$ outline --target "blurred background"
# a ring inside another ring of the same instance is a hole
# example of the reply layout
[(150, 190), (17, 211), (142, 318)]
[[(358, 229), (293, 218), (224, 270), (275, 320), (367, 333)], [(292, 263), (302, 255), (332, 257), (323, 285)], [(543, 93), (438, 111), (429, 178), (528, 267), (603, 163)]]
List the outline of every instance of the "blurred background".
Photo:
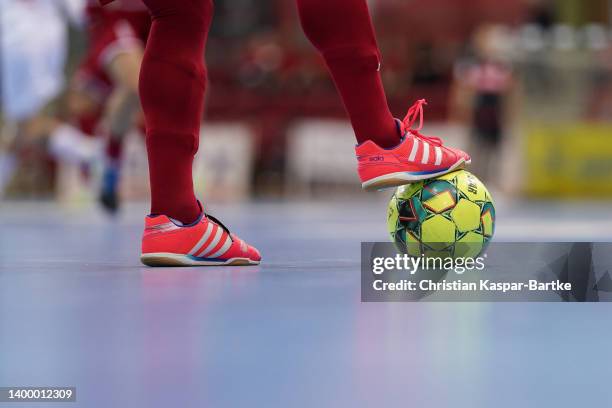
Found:
[[(393, 114), (401, 118), (415, 99), (427, 98), (425, 133), (441, 136), (450, 144), (469, 150), (474, 158), (472, 171), (487, 183), (499, 203), (512, 202), (525, 210), (544, 202), (562, 206), (589, 203), (605, 209), (612, 194), (612, 5), (610, 0), (464, 0), (370, 0), (383, 58), (383, 76)], [(365, 199), (359, 188), (353, 151), (354, 139), (339, 98), (321, 60), (302, 33), (293, 1), (216, 0), (215, 17), (207, 52), (210, 81), (200, 152), (194, 169), (199, 194), (208, 202), (260, 199)], [(101, 119), (108, 97), (81, 78), (90, 53), (93, 15), (85, 0), (3, 0), (2, 129), (0, 136), (0, 198), (5, 201), (54, 200), (69, 206), (85, 206), (97, 202), (104, 176), (95, 151), (105, 144)], [(141, 126), (133, 126), (124, 141), (120, 186), (121, 202), (144, 202), (148, 199), (147, 166)], [(75, 149), (68, 141), (53, 142), (51, 135), (60, 123), (97, 142)], [(55, 29), (47, 22), (42, 36), (37, 15), (45, 8), (45, 2), (60, 9)], [(36, 83), (37, 95), (29, 96), (25, 109), (19, 109), (22, 92), (18, 81)], [(61, 80), (36, 73), (32, 65), (44, 66), (63, 74)], [(32, 41), (14, 43), (19, 33)]]

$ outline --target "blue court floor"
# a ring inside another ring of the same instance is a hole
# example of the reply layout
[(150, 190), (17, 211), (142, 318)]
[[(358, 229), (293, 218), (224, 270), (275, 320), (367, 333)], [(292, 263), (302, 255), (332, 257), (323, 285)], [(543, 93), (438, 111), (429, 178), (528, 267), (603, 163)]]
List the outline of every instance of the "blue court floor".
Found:
[[(477, 408), (612, 407), (612, 306), (608, 304), (473, 304), (439, 303), (365, 304), (360, 302), (359, 242), (385, 240), (385, 197), (353, 200), (307, 203), (264, 203), (211, 206), (210, 211), (227, 223), (229, 227), (261, 249), (265, 261), (260, 267), (196, 269), (147, 269), (137, 262), (144, 206), (130, 206), (118, 220), (109, 220), (93, 209), (67, 210), (51, 204), (0, 203), (0, 386), (77, 386), (76, 404), (0, 404), (0, 407), (101, 407), (430, 407)], [(498, 240), (612, 240), (612, 217), (606, 204), (563, 205), (506, 203), (498, 206)]]

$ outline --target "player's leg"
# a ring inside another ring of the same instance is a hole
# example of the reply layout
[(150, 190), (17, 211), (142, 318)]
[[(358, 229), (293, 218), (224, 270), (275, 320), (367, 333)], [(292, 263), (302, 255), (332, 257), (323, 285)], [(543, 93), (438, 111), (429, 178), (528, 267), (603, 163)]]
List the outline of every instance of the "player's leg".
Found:
[(412, 127), (419, 119), (422, 125), (424, 101), (420, 101), (410, 109), (404, 121), (394, 121), (388, 107), (380, 76), (381, 60), (366, 0), (297, 0), (302, 25), (306, 34), (324, 58), (343, 100), (360, 145), (356, 149), (359, 165), (359, 173), (364, 189), (375, 189), (392, 187), (442, 175), (461, 167), (470, 162), (469, 156), (462, 151), (445, 147), (440, 139), (427, 137)]
[(132, 47), (129, 52), (124, 52), (118, 55), (108, 64), (107, 71), (113, 82), (114, 87), (107, 103), (105, 114), (107, 125), (111, 134), (121, 135), (128, 131), (133, 127), (135, 114), (137, 113), (140, 107), (138, 96), (138, 89), (140, 69), (142, 62), (144, 51), (143, 47)]
[(300, 18), (306, 35), (324, 58), (350, 117), (358, 142), (362, 143), (368, 140), (374, 140), (382, 147), (394, 147), (400, 142), (400, 135), (393, 116), (389, 109), (380, 73), (381, 59), (368, 8), (365, 0), (297, 0)]
[(204, 63), (204, 51), (213, 11), (212, 0), (195, 0), (178, 2), (171, 0), (143, 0), (152, 13), (153, 22), (141, 69), (140, 95), (146, 123), (152, 200), (151, 213), (164, 214), (188, 224), (199, 218), (200, 210), (193, 190), (192, 170), (193, 158), (198, 149), (200, 125), (203, 116), (206, 70)]
[(138, 97), (138, 84), (140, 67), (144, 52), (143, 48), (139, 46), (133, 46), (128, 50), (119, 54), (109, 62), (106, 70), (113, 83), (113, 90), (107, 102), (104, 117), (104, 125), (106, 136), (106, 142), (104, 166), (104, 170), (101, 187), (100, 199), (105, 208), (112, 212), (116, 211), (119, 205), (118, 192), (123, 141), (129, 130), (133, 128), (135, 116), (140, 107)]
[(213, 11), (212, 0), (143, 0), (152, 13), (153, 22), (142, 65), (140, 79), (140, 95), (147, 128), (147, 144), (150, 172), (152, 202), (151, 215), (146, 218), (146, 227), (143, 239), (141, 261), (150, 266), (186, 265), (257, 264), (261, 258), (257, 251), (232, 234), (217, 220), (204, 214), (194, 194), (192, 175), (193, 158), (198, 148), (200, 125), (203, 113), (206, 72), (204, 61), (204, 51)]

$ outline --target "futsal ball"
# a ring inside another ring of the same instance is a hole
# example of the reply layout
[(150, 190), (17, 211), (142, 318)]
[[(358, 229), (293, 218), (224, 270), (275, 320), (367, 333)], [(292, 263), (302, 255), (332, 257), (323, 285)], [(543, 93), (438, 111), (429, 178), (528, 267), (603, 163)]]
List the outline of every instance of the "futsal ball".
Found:
[(464, 170), (460, 170), (436, 178), (399, 187), (391, 199), (388, 210), (388, 227), (391, 237), (399, 250), (412, 256), (445, 257), (477, 257), (482, 253), (494, 235), (495, 223), (495, 208), (490, 194), (482, 182), (472, 174)]

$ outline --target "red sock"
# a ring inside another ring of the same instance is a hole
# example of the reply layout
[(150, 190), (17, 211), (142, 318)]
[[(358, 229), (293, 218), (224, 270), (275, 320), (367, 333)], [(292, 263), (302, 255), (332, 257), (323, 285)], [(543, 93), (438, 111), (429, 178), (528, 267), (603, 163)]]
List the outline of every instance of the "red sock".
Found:
[(105, 155), (107, 160), (112, 162), (117, 163), (121, 160), (121, 158), (123, 151), (123, 138), (114, 134), (110, 134), (106, 142)]
[(307, 36), (323, 56), (332, 75), (337, 88), (341, 95), (359, 143), (371, 140), (383, 147), (392, 147), (399, 143), (398, 131), (392, 115), (389, 109), (380, 74), (380, 56), (366, 0), (297, 0), (302, 26)]
[(173, 0), (144, 0), (152, 15), (153, 23), (141, 69), (140, 84), (140, 96), (146, 123), (147, 133), (146, 141), (148, 153), (151, 187), (151, 213), (163, 214), (186, 223), (191, 223), (199, 216), (200, 210), (194, 193), (192, 173), (193, 158), (198, 149), (200, 125), (203, 113), (206, 72), (204, 57), (205, 46), (213, 10), (212, 0), (177, 1)]

